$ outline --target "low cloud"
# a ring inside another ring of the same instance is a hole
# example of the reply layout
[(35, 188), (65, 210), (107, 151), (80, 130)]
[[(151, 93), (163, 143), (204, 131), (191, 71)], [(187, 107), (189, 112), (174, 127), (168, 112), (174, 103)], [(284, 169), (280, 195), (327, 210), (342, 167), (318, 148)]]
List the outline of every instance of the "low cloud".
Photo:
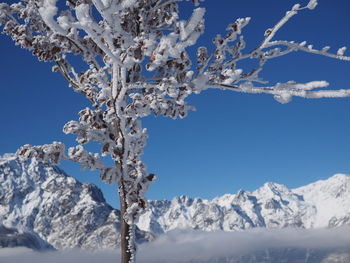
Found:
[[(236, 256), (243, 255), (261, 250), (285, 248), (300, 249), (323, 249), (350, 248), (350, 227), (339, 227), (341, 228), (311, 230), (293, 229), (272, 230), (262, 229), (258, 229), (236, 232), (213, 232), (181, 231), (172, 232), (161, 237), (153, 243), (143, 245), (140, 249), (140, 254), (146, 262), (172, 262), (168, 259), (177, 259), (173, 262), (184, 262), (194, 260), (206, 261), (212, 258)], [(153, 251), (158, 257), (156, 257), (147, 251)]]
[[(298, 249), (312, 249), (332, 251), (332, 249), (341, 249), (346, 252), (335, 254), (329, 253), (330, 257), (337, 258), (341, 257), (346, 260), (349, 260), (350, 250), (350, 227), (338, 227), (340, 228), (310, 230), (292, 229), (275, 230), (259, 229), (248, 230), (239, 232), (213, 232), (191, 231), (174, 231), (160, 237), (155, 241), (151, 243), (140, 245), (138, 252), (137, 261), (141, 263), (151, 263), (162, 262), (166, 263), (204, 261), (209, 261), (214, 258), (225, 258), (235, 256), (239, 256), (258, 251), (269, 249), (281, 249), (285, 248)], [(0, 263), (17, 263), (21, 262), (32, 263), (48, 262), (53, 263), (94, 263), (98, 262), (103, 263), (115, 263), (119, 261), (119, 255), (117, 251), (106, 251), (94, 253), (79, 250), (47, 252), (43, 253), (36, 252), (23, 248), (6, 248), (0, 250)], [(350, 262), (348, 261), (324, 261), (322, 262)]]
[(97, 263), (114, 263), (119, 262), (119, 256), (116, 252), (108, 251), (99, 252), (95, 253), (91, 253), (86, 251), (78, 250), (63, 251), (45, 252), (36, 252), (26, 248), (5, 248), (0, 250), (0, 262), (3, 263), (61, 263)]

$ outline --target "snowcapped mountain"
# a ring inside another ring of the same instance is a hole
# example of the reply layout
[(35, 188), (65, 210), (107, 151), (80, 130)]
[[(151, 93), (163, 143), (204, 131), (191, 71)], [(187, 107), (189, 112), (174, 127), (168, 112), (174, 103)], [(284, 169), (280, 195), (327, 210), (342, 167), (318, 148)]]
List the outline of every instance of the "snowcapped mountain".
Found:
[(324, 227), (326, 226), (331, 227), (345, 225), (350, 225), (350, 175), (337, 174), (327, 180), (323, 180), (292, 190), (297, 194), (303, 197), (305, 201), (311, 204), (314, 208), (315, 212), (311, 214), (306, 226), (309, 227)]
[[(64, 249), (77, 247), (90, 250), (113, 248), (119, 245), (120, 212), (106, 203), (102, 193), (97, 187), (91, 184), (82, 183), (67, 175), (57, 167), (32, 161), (22, 162), (12, 155), (5, 155), (0, 158), (0, 247), (22, 245), (40, 250), (49, 248)], [(228, 231), (248, 229), (257, 227), (268, 228), (283, 228), (287, 227), (308, 228), (331, 227), (350, 224), (350, 175), (337, 174), (327, 180), (323, 180), (295, 189), (288, 189), (286, 186), (274, 183), (267, 183), (257, 190), (252, 192), (241, 190), (235, 194), (228, 194), (209, 200), (184, 196), (177, 197), (170, 201), (162, 200), (149, 202), (149, 208), (142, 214), (138, 223), (137, 236), (140, 242), (150, 240), (156, 235), (176, 229), (195, 229), (207, 231), (223, 230)]]
[(207, 231), (221, 230), (228, 231), (247, 229), (256, 227), (277, 228), (293, 227), (308, 228), (333, 227), (350, 223), (350, 176), (342, 174), (337, 174), (328, 179), (319, 181), (306, 186), (295, 189), (288, 189), (286, 186), (274, 183), (266, 183), (256, 191), (248, 192), (241, 190), (235, 194), (227, 194), (212, 200), (206, 200), (199, 198), (191, 198), (186, 196), (176, 197), (171, 201), (149, 201), (149, 209), (141, 217), (138, 224), (139, 229), (157, 234), (180, 228), (200, 229)]
[[(38, 163), (34, 161), (21, 162), (12, 155), (5, 155), (0, 158), (0, 228), (4, 232), (2, 236), (0, 230), (1, 246), (9, 246), (7, 241), (11, 235), (14, 243), (19, 241), (11, 233), (25, 234), (30, 238), (34, 239), (37, 244), (36, 248), (53, 247), (57, 249), (63, 249), (79, 247), (84, 249), (95, 250), (117, 247), (119, 245), (120, 213), (105, 202), (102, 192), (95, 186), (91, 184), (81, 183), (66, 174), (57, 167)], [(139, 241), (151, 239), (150, 235), (141, 231), (136, 231)], [(28, 246), (24, 243), (19, 245)]]

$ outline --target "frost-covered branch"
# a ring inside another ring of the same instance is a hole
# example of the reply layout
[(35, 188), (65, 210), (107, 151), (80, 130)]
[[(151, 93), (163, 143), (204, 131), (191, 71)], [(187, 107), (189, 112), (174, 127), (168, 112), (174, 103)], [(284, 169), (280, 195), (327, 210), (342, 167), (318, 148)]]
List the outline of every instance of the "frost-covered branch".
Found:
[(83, 169), (100, 170), (100, 174), (101, 180), (107, 183), (114, 183), (120, 181), (120, 170), (117, 169), (117, 167), (108, 167), (104, 164), (100, 158), (99, 154), (95, 153), (91, 153), (85, 150), (82, 145), (80, 145), (73, 147), (69, 147), (67, 155), (65, 152), (65, 147), (63, 143), (59, 142), (54, 142), (51, 144), (47, 144), (39, 146), (25, 145), (20, 148), (17, 152), (16, 155), (23, 160), (34, 159), (39, 162), (46, 163), (51, 163), (55, 165), (59, 164), (61, 160), (67, 160), (77, 162), (81, 164)]
[(35, 159), (40, 162), (44, 162), (46, 163), (50, 162), (57, 165), (60, 161), (60, 160), (64, 158), (64, 153), (65, 147), (63, 143), (59, 142), (54, 142), (51, 144), (47, 144), (40, 146), (32, 146), (28, 144), (23, 146), (17, 151), (17, 155), (22, 159), (24, 160), (31, 159)]
[(285, 83), (278, 83), (274, 86), (262, 87), (253, 86), (252, 82), (244, 83), (238, 86), (219, 84), (216, 86), (211, 86), (211, 88), (214, 88), (226, 90), (232, 90), (238, 92), (244, 93), (259, 94), (268, 94), (273, 95), (276, 100), (282, 104), (290, 102), (293, 96), (297, 97), (314, 99), (325, 98), (341, 98), (350, 97), (350, 90), (346, 89), (334, 90), (317, 90), (315, 91), (311, 89), (322, 88), (327, 87), (329, 83), (322, 81), (314, 81), (306, 83), (298, 83), (291, 81)]
[(275, 35), (280, 28), (294, 16), (298, 13), (299, 10), (302, 10), (302, 8), (300, 8), (300, 4), (295, 4), (291, 10), (286, 12), (286, 15), (271, 29), (267, 29), (265, 32), (265, 38), (262, 43), (259, 47), (261, 49), (265, 48), (266, 46), (271, 40)]
[[(307, 53), (317, 54), (320, 55), (332, 58), (346, 61), (350, 61), (350, 56), (345, 56), (344, 54), (347, 48), (346, 47), (342, 47), (337, 50), (337, 53), (331, 53), (327, 51), (331, 48), (329, 46), (323, 47), (323, 48), (319, 50), (314, 48), (313, 45), (306, 45), (306, 41), (300, 43), (296, 43), (292, 41), (283, 41), (279, 40), (281, 41), (273, 41), (269, 43), (264, 48), (268, 48), (276, 46), (286, 46), (288, 51), (290, 52), (297, 51), (303, 51)], [(279, 56), (279, 54), (276, 54), (275, 57)], [(288, 53), (286, 53), (281, 54), (284, 55)]]
[[(270, 28), (265, 31), (265, 37), (261, 44), (248, 53), (244, 54), (245, 42), (243, 36), (241, 36), (242, 30), (249, 22), (251, 18), (239, 19), (227, 28), (229, 32), (224, 38), (220, 34), (213, 40), (216, 47), (213, 53), (209, 55), (205, 47), (199, 47), (197, 54), (197, 67), (198, 71), (192, 81), (195, 87), (194, 92), (198, 93), (205, 89), (212, 88), (229, 89), (237, 92), (252, 93), (264, 93), (273, 95), (276, 100), (282, 103), (286, 103), (290, 101), (293, 96), (307, 98), (334, 98), (349, 97), (349, 90), (316, 90), (325, 87), (329, 84), (324, 81), (314, 81), (304, 84), (291, 81), (263, 87), (257, 86), (253, 83), (267, 84), (267, 81), (262, 80), (259, 75), (268, 60), (286, 55), (292, 52), (301, 51), (320, 55), (341, 60), (350, 61), (350, 57), (345, 55), (346, 47), (339, 48), (336, 53), (329, 52), (330, 47), (327, 46), (319, 50), (310, 45), (306, 45), (306, 41), (299, 43), (293, 41), (277, 40), (273, 40), (278, 30), (287, 22), (300, 11), (304, 9), (314, 9), (317, 4), (317, 0), (310, 0), (307, 6), (303, 7), (299, 4), (294, 5), (274, 27)], [(246, 59), (253, 59), (259, 60), (259, 67), (255, 68), (248, 72), (244, 72), (242, 69), (238, 68), (238, 63)]]

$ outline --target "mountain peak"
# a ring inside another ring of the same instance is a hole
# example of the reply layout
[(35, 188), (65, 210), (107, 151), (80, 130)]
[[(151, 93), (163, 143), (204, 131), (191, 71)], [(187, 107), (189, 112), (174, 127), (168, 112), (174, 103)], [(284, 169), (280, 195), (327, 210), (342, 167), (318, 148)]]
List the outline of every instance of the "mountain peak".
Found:
[(288, 194), (292, 191), (284, 185), (272, 182), (267, 182), (261, 187), (253, 192), (251, 193), (264, 196), (267, 198), (271, 198), (275, 196), (280, 196), (285, 194), (289, 195)]
[(339, 173), (336, 174), (327, 179), (328, 180), (335, 180), (346, 181), (350, 181), (350, 175)]
[[(106, 203), (101, 190), (92, 184), (82, 183), (66, 174), (56, 166), (39, 163), (34, 160), (22, 161), (12, 155), (5, 155), (1, 157), (0, 170), (0, 225), (9, 229), (16, 229), (23, 233), (36, 236), (56, 249), (81, 248), (93, 250), (116, 248), (119, 244), (120, 212)], [(147, 239), (151, 237), (137, 230), (137, 236), (141, 239)]]

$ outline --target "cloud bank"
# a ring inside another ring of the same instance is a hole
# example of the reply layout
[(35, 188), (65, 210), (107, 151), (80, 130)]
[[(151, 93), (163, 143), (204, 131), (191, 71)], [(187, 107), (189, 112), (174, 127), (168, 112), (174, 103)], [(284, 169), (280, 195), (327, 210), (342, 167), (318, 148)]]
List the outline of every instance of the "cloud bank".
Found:
[[(270, 249), (281, 249), (285, 248), (296, 249), (311, 249), (331, 251), (335, 249), (341, 249), (343, 253), (334, 255), (330, 253), (328, 261), (321, 262), (350, 262), (350, 227), (343, 227), (328, 229), (307, 230), (295, 229), (270, 230), (264, 229), (256, 229), (237, 232), (213, 232), (191, 231), (174, 231), (159, 237), (156, 241), (139, 246), (137, 261), (141, 263), (151, 263), (202, 262), (209, 261), (215, 258), (224, 258), (241, 256), (258, 251)], [(94, 253), (78, 250), (47, 252), (43, 253), (35, 252), (25, 248), (5, 248), (0, 250), (0, 263), (18, 263), (22, 262), (31, 263), (39, 263), (43, 262), (58, 263), (114, 263), (119, 262), (119, 255), (117, 251), (106, 251)]]

